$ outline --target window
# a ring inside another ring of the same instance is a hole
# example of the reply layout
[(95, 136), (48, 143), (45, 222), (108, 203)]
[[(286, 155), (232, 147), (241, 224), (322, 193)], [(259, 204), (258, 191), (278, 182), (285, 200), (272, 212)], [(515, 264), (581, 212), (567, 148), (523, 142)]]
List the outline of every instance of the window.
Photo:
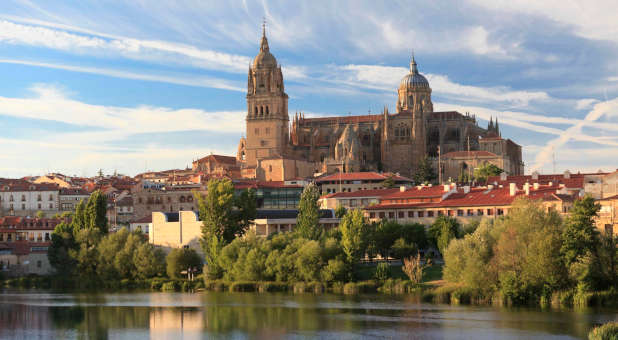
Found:
[(45, 241), (49, 241), (50, 239), (50, 234), (51, 233), (47, 232), (45, 234)]
[(497, 215), (503, 215), (504, 214), (503, 209), (497, 209)]
[(38, 209), (41, 209), (41, 205), (42, 207), (41, 203), (38, 203)]
[(391, 218), (391, 219), (395, 217), (394, 212), (389, 212), (388, 215), (389, 213), (389, 218)]
[(42, 200), (42, 196), (39, 194), (37, 197), (37, 201), (41, 201)]
[(385, 216), (385, 212), (379, 212), (379, 216), (380, 218), (384, 218)]
[(12, 201), (10, 202), (14, 201), (13, 195), (10, 195), (9, 201)]
[[(370, 212), (370, 218), (373, 218), (371, 219), (375, 218), (375, 212)], [(0, 240), (1, 242), (1, 238)]]
[(22, 203), (24, 201), (26, 201), (26, 199), (25, 195), (22, 195), (21, 198)]
[(255, 135), (259, 135), (259, 128), (255, 128), (254, 131)]
[(428, 211), (427, 213), (427, 217), (434, 217), (434, 211)]
[(37, 268), (41, 268), (42, 264), (42, 262), (43, 261), (39, 260), (37, 262)]
[(51, 193), (49, 196), (49, 201), (53, 201), (53, 196)]
[(408, 211), (408, 216), (409, 218), (413, 218), (414, 216), (414, 211)]
[(493, 215), (493, 209), (487, 209), (487, 215), (489, 216)]
[(457, 216), (464, 216), (464, 211), (460, 209), (461, 210), (457, 210)]
[(418, 217), (424, 217), (424, 212), (422, 211), (418, 211), (417, 214)]
[(467, 216), (473, 216), (474, 212), (473, 213), (473, 209), (468, 209), (467, 212)]
[(477, 209), (477, 216), (483, 216), (484, 214), (484, 213), (483, 209)]
[(193, 202), (193, 197), (191, 196), (187, 196), (187, 202)]
[(399, 211), (398, 214), (398, 218), (404, 218), (404, 212), (403, 211)]
[(438, 216), (443, 216), (444, 214), (445, 213), (441, 210), (438, 211)]
[(26, 210), (26, 208), (25, 204), (22, 204), (21, 207), (22, 210)]
[(185, 197), (184, 196), (180, 196), (179, 201), (182, 203), (186, 202), (185, 201)]
[(49, 209), (53, 209), (53, 203), (50, 203), (49, 205)]
[(265, 128), (265, 134), (268, 135), (269, 135), (270, 131), (270, 128), (266, 127), (268, 128)]

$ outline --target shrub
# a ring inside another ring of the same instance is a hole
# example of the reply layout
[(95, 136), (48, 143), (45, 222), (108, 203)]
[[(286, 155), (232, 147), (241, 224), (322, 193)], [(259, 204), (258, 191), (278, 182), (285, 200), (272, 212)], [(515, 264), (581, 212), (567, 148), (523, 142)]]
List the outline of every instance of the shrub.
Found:
[(377, 292), (377, 287), (378, 287), (375, 281), (363, 281), (356, 284), (359, 293), (373, 293)]
[(415, 257), (413, 256), (407, 259), (403, 259), (403, 263), (402, 270), (409, 278), (411, 282), (416, 284), (421, 283), (423, 275), (423, 269), (426, 267), (421, 264), (420, 254), (417, 254)]
[(334, 293), (343, 293), (344, 283), (342, 282), (333, 282), (331, 286), (331, 291)]
[(177, 281), (170, 281), (166, 282), (161, 285), (161, 290), (164, 291), (178, 291), (180, 287)]
[(305, 282), (297, 282), (293, 284), (293, 292), (296, 293), (304, 293), (306, 290), (307, 286)]
[(322, 270), (321, 275), (323, 280), (327, 282), (337, 281), (341, 281), (345, 280), (347, 272), (347, 268), (345, 263), (341, 260), (337, 259), (332, 259), (328, 261), (328, 263)]
[(262, 293), (263, 292), (283, 292), (288, 290), (288, 286), (286, 283), (278, 282), (263, 282), (258, 284), (258, 291)]
[(231, 292), (253, 292), (257, 291), (257, 284), (254, 282), (234, 282), (230, 285), (229, 290)]
[(603, 325), (593, 328), (588, 334), (588, 340), (618, 340), (618, 322), (609, 322)]
[(358, 294), (359, 291), (357, 286), (355, 283), (349, 282), (351, 283), (346, 283), (343, 287), (343, 293), (347, 295), (353, 295)]
[(391, 277), (391, 269), (389, 264), (385, 262), (380, 262), (376, 267), (374, 274), (374, 278), (379, 281), (383, 281)]

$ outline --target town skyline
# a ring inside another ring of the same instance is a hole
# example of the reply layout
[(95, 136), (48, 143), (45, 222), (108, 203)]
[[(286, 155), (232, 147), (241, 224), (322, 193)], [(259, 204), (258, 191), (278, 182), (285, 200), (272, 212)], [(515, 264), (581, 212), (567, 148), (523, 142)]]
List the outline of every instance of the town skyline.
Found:
[[(289, 96), (289, 114), (301, 110), (307, 117), (380, 113), (384, 105), (394, 112), (397, 85), (406, 72), (412, 48), (421, 69), (432, 85), (435, 110), (454, 110), (476, 116), (484, 127), (491, 116), (499, 118), (501, 130), (522, 145), (526, 172), (591, 172), (616, 170), (615, 157), (618, 153), (618, 73), (616, 65), (618, 28), (601, 3), (591, 4), (590, 12), (600, 14), (597, 21), (574, 22), (569, 16), (577, 7), (535, 8), (533, 14), (518, 4), (495, 9), (492, 4), (472, 0), (454, 8), (401, 3), (399, 12), (362, 4), (341, 3), (322, 9), (304, 6), (296, 10), (274, 2), (217, 9), (220, 19), (209, 13), (214, 4), (162, 4), (156, 8), (120, 3), (127, 18), (141, 13), (140, 19), (126, 22), (119, 15), (120, 9), (69, 9), (52, 2), (37, 6), (23, 2), (0, 5), (0, 70), (8, 79), (0, 89), (0, 125), (6, 133), (1, 138), (0, 177), (17, 177), (53, 172), (90, 176), (102, 169), (108, 174), (116, 171), (130, 175), (152, 170), (183, 168), (193, 160), (211, 153), (236, 155), (237, 140), (245, 131), (246, 70), (259, 48), (260, 26), (265, 17), (271, 49), (281, 63)], [(456, 24), (445, 22), (472, 7), (475, 14)], [(323, 16), (324, 11), (347, 14)], [(414, 21), (405, 19), (414, 8)], [(492, 20), (484, 20), (483, 14), (493, 14)], [(325, 39), (324, 29), (335, 33)], [(500, 22), (499, 17), (510, 17), (508, 22)]]

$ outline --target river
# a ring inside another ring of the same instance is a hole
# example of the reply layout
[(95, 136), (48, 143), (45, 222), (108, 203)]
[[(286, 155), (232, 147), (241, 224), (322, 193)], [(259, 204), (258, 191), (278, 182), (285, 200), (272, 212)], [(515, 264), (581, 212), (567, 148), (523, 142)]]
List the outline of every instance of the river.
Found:
[(0, 293), (0, 339), (218, 339), (405, 339), (583, 339), (593, 325), (616, 319), (616, 310), (545, 310), (530, 308), (503, 308), (484, 306), (456, 306), (422, 303), (416, 295), (362, 295), (358, 296), (267, 293), (263, 294), (251, 293), (126, 293), (76, 294), (5, 290)]

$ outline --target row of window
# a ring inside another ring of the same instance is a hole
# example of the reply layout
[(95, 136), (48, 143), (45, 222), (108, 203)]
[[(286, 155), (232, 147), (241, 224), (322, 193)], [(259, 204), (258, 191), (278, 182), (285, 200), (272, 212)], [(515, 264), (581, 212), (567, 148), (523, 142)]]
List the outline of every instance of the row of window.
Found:
[[(162, 204), (163, 202), (163, 198), (159, 197), (149, 197), (145, 200), (147, 204)], [(189, 202), (193, 202), (194, 199), (192, 195), (189, 195), (185, 196), (180, 196), (178, 200), (181, 203)], [(144, 203), (144, 198), (140, 197), (139, 196), (138, 201), (139, 205)], [(168, 196), (167, 198), (167, 202), (170, 203), (172, 202), (172, 198)]]
[(0, 233), (0, 242), (24, 241), (37, 242), (46, 242), (51, 240), (50, 236), (50, 232), (18, 232), (16, 233)]
[[(16, 210), (16, 209), (13, 203), (12, 203), (10, 204), (9, 205), (9, 210), (13, 211)], [(54, 208), (54, 204), (50, 202), (48, 206), (49, 210), (53, 210)], [(27, 210), (26, 208), (26, 204), (24, 203), (22, 203), (20, 207), (22, 211), (23, 210)], [(37, 209), (41, 210), (42, 208), (43, 210), (43, 205), (40, 203), (37, 204)]]
[[(26, 201), (26, 195), (21, 195), (21, 201), (24, 202)], [(14, 196), (11, 194), (9, 197), (9, 201), (12, 202), (14, 201)], [(39, 194), (37, 197), (37, 201), (42, 201), (42, 195)], [(51, 193), (49, 196), (49, 201), (53, 201), (54, 199), (53, 195)], [(0, 201), (2, 201), (2, 196), (0, 196)]]
[[(265, 135), (269, 135), (270, 133), (270, 129), (271, 128), (267, 127), (264, 129)], [(260, 128), (255, 128), (254, 130), (254, 134), (256, 135), (260, 135)]]
[[(400, 218), (398, 219), (407, 218), (417, 218), (441, 216), (457, 216), (461, 217), (466, 216), (494, 216), (494, 209), (489, 208), (487, 209), (474, 209), (442, 210), (414, 211), (401, 211), (393, 212), (395, 211), (385, 212), (370, 212), (369, 217), (373, 219), (377, 217), (381, 219), (386, 218), (387, 214), (389, 219)], [(495, 214), (499, 216), (505, 214), (506, 209), (499, 208), (495, 210)]]

